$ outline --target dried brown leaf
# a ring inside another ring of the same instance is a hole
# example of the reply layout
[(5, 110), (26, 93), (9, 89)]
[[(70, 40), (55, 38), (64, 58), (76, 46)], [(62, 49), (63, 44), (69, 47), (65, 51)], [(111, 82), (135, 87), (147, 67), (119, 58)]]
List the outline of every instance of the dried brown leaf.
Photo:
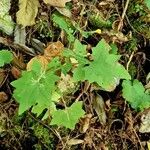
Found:
[(43, 56), (39, 56), (41, 55), (33, 57), (28, 63), (27, 66), (27, 71), (30, 71), (32, 69), (32, 65), (35, 60), (37, 60), (42, 64), (43, 70), (47, 70), (46, 69), (48, 62), (48, 60)]
[(45, 3), (50, 5), (54, 7), (65, 7), (66, 3), (72, 1), (70, 0), (44, 0)]
[(0, 88), (2, 86), (6, 77), (5, 70), (0, 68)]
[(17, 79), (21, 76), (21, 70), (20, 70), (16, 67), (13, 66), (11, 69), (11, 72), (14, 78)]
[(48, 47), (44, 50), (44, 56), (46, 59), (50, 61), (51, 59), (57, 56), (60, 56), (64, 48), (64, 45), (59, 41), (51, 43), (50, 43)]
[(4, 102), (8, 100), (8, 97), (6, 93), (2, 91), (1, 93), (0, 91), (0, 102)]
[(105, 109), (105, 104), (103, 98), (99, 95), (97, 94), (93, 101), (93, 108), (96, 112), (99, 118), (99, 120), (102, 125), (105, 125), (106, 123), (106, 117), (107, 119)]
[(81, 123), (82, 122), (80, 129), (81, 134), (82, 133), (84, 133), (89, 129), (90, 123), (90, 121), (92, 117), (92, 114), (88, 114), (82, 119)]
[(68, 140), (67, 144), (70, 145), (76, 145), (81, 144), (85, 141), (84, 140), (72, 138), (73, 139)]

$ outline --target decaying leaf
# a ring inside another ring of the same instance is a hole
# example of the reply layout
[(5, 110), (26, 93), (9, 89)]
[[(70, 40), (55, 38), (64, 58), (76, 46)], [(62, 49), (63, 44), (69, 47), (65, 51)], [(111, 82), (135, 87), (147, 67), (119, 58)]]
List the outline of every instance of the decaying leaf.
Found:
[(68, 74), (66, 76), (63, 74), (61, 74), (61, 79), (58, 83), (58, 87), (63, 94), (65, 94), (74, 93), (76, 89), (77, 84), (73, 81), (72, 77)]
[(81, 144), (85, 141), (84, 140), (72, 138), (73, 139), (68, 140), (67, 143), (69, 145), (76, 145)]
[(45, 58), (49, 60), (49, 61), (53, 58), (57, 56), (60, 56), (64, 48), (64, 45), (59, 41), (51, 43), (50, 43), (48, 47), (44, 50), (44, 54)]
[(87, 133), (85, 132), (89, 129), (91, 118), (92, 118), (92, 114), (88, 114), (86, 115), (85, 116), (85, 117), (81, 119), (81, 123), (80, 130), (81, 133)]
[(65, 7), (66, 3), (72, 1), (70, 0), (44, 0), (45, 3), (50, 5), (54, 7)]
[(26, 26), (30, 26), (34, 24), (35, 24), (35, 19), (38, 12), (39, 2), (38, 0), (19, 0), (19, 12), (18, 10), (16, 17), (17, 15), (17, 23), (23, 25), (24, 27)]
[(17, 67), (13, 66), (11, 69), (11, 72), (14, 78), (17, 79), (20, 77), (21, 77), (21, 69), (20, 71)]
[(0, 103), (3, 102), (7, 101), (8, 100), (8, 96), (5, 92), (1, 91), (3, 92), (0, 92)]
[(107, 124), (106, 123), (107, 116), (106, 115), (105, 108), (105, 104), (103, 98), (98, 94), (96, 94), (95, 98), (93, 100), (93, 108), (96, 112), (99, 118), (100, 123), (103, 125)]
[(140, 127), (139, 132), (143, 133), (147, 133), (150, 132), (150, 110), (149, 110), (141, 116), (141, 123)]
[(4, 83), (4, 81), (6, 77), (5, 70), (0, 68), (0, 88)]
[(150, 150), (150, 142), (147, 142), (147, 144), (148, 150)]
[(31, 38), (30, 43), (31, 41), (31, 46), (36, 50), (34, 51), (39, 52), (43, 54), (44, 50), (44, 48), (45, 44), (39, 40), (35, 38)]
[(4, 31), (5, 33), (9, 35), (13, 33), (15, 23), (14, 25), (14, 23), (10, 15), (9, 14), (10, 4), (10, 0), (1, 0), (0, 3), (0, 30)]
[(26, 64), (24, 63), (23, 56), (21, 53), (18, 55), (14, 53), (13, 52), (14, 56), (12, 62), (13, 66), (15, 66), (20, 69), (24, 70), (26, 68)]
[(23, 29), (20, 25), (16, 25), (14, 33), (14, 43), (25, 45), (26, 41), (26, 32), (24, 27)]
[(71, 11), (70, 10), (66, 8), (56, 7), (57, 10), (63, 15), (69, 18), (71, 18)]
[(43, 68), (43, 70), (47, 70), (46, 69), (48, 63), (47, 59), (43, 56), (39, 56), (41, 55), (33, 57), (28, 63), (27, 66), (27, 71), (30, 71), (32, 67), (33, 62), (36, 60), (38, 60), (41, 64)]

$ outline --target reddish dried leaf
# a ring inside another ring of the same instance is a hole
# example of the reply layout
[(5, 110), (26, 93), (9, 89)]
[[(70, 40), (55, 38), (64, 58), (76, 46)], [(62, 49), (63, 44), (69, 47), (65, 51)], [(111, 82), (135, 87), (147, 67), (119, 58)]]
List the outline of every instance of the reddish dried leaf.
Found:
[(0, 91), (0, 102), (6, 102), (8, 99), (8, 97), (6, 93), (2, 91), (1, 93)]
[(17, 79), (21, 76), (21, 70), (20, 70), (16, 67), (13, 66), (11, 69), (11, 72), (14, 78)]
[(47, 59), (50, 61), (51, 59), (57, 56), (60, 56), (64, 48), (64, 45), (59, 41), (51, 43), (50, 43), (48, 47), (44, 50), (44, 55), (46, 58)]
[(37, 60), (41, 63), (44, 70), (46, 70), (47, 64), (48, 64), (48, 60), (43, 56), (39, 56), (41, 55), (33, 57), (28, 63), (27, 66), (27, 71), (30, 71), (32, 69), (32, 65), (35, 60)]

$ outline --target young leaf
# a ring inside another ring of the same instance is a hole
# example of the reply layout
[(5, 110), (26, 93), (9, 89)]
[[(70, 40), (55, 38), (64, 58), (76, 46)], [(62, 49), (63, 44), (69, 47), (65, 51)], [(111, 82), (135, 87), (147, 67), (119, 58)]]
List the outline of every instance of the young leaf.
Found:
[(83, 111), (82, 106), (82, 102), (77, 102), (73, 104), (69, 107), (68, 107), (64, 110), (57, 110), (52, 112), (52, 118), (51, 125), (65, 126), (67, 128), (73, 129), (75, 128), (75, 124), (78, 122), (79, 118), (83, 116), (85, 112)]
[(85, 76), (84, 66), (89, 64), (89, 61), (85, 58), (86, 54), (87, 56), (86, 45), (81, 44), (79, 40), (76, 39), (74, 43), (73, 51), (72, 51), (68, 49), (64, 51), (64, 56), (68, 58), (69, 56), (69, 58), (73, 58), (77, 61), (78, 65), (78, 67), (74, 69), (73, 73), (73, 77), (75, 81), (77, 81), (84, 80)]
[(34, 24), (35, 24), (35, 19), (38, 11), (39, 1), (37, 0), (19, 0), (19, 11), (17, 13), (17, 23), (23, 25), (24, 27), (26, 26), (30, 26)]
[(1, 50), (0, 53), (0, 67), (1, 67), (6, 63), (10, 63), (12, 61), (13, 57), (12, 53), (10, 51), (6, 50)]
[(0, 30), (4, 31), (5, 33), (9, 35), (13, 33), (14, 27), (14, 22), (12, 20), (11, 16), (9, 14), (10, 4), (10, 0), (1, 0), (0, 3)]
[(148, 9), (150, 10), (150, 0), (144, 0), (144, 2)]
[(127, 102), (128, 101), (131, 105), (133, 109), (134, 107), (134, 109), (142, 111), (143, 109), (148, 108), (150, 107), (150, 95), (147, 93), (145, 93), (145, 90), (142, 84), (142, 83), (137, 80), (134, 80), (133, 82), (129, 80), (124, 80), (122, 85), (123, 89), (123, 96)]
[(75, 53), (82, 56), (86, 56), (87, 52), (86, 51), (86, 47), (88, 46), (81, 44), (81, 42), (80, 41), (76, 39), (74, 43), (74, 49)]
[(34, 110), (34, 112), (40, 114), (41, 112), (35, 110), (41, 110), (47, 108), (51, 105), (52, 100), (51, 99), (52, 94), (55, 90), (56, 86), (55, 87), (55, 83), (59, 78), (59, 77), (55, 75), (55, 70), (53, 71), (54, 70), (49, 71), (43, 70), (42, 64), (38, 61), (34, 61), (32, 64), (33, 66), (31, 71), (29, 71), (23, 72), (22, 76), (21, 78), (17, 80), (12, 82), (11, 84), (16, 88), (13, 95), (15, 99), (19, 102), (20, 106), (19, 107), (19, 114), (21, 114), (32, 106), (36, 104), (38, 105), (34, 106), (39, 108)]
[[(109, 52), (111, 48), (110, 47), (105, 41), (106, 40), (102, 39), (93, 50), (93, 55), (92, 53), (93, 59), (93, 61), (89, 63), (89, 65), (84, 66), (84, 68), (80, 67), (82, 66), (80, 64), (76, 71), (74, 72), (76, 77), (75, 79), (79, 81), (79, 80), (83, 80), (84, 73), (85, 75), (84, 80), (88, 80), (91, 83), (95, 82), (105, 90), (108, 91), (113, 91), (118, 84), (119, 80), (122, 79), (130, 79), (130, 75), (128, 73), (122, 65), (118, 63), (118, 61), (120, 57), (119, 55), (111, 54)], [(80, 73), (80, 76), (76, 74)]]
[(55, 22), (59, 27), (59, 28), (63, 29), (66, 33), (69, 41), (72, 42), (74, 41), (75, 37), (73, 35), (74, 29), (73, 31), (72, 26), (70, 22), (69, 21), (67, 22), (64, 16), (62, 16), (58, 14), (53, 14), (52, 19), (53, 17), (53, 22)]

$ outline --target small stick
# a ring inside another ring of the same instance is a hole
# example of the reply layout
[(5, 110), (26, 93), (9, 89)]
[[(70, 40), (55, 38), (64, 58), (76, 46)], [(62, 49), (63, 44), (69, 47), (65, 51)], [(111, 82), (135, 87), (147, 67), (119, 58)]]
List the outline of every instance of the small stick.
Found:
[(118, 31), (119, 31), (123, 23), (124, 18), (126, 14), (126, 13), (129, 3), (130, 0), (127, 0), (125, 6), (125, 7), (122, 14), (118, 27)]
[(129, 61), (127, 63), (126, 70), (128, 71), (129, 70), (129, 66), (131, 62), (134, 55), (134, 51), (133, 51), (130, 56), (129, 59)]

